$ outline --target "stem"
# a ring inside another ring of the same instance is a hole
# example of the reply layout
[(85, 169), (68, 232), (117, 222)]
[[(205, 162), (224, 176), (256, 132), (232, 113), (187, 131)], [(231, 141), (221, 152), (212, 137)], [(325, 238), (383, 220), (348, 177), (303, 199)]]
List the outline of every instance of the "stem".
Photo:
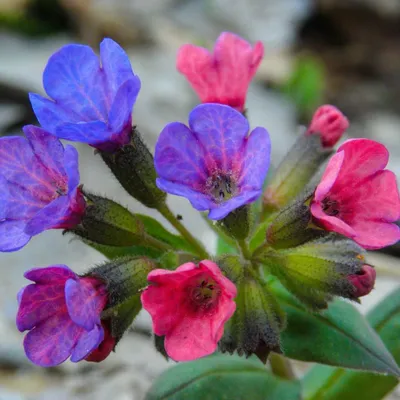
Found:
[(177, 219), (173, 213), (165, 203), (160, 206), (157, 209), (164, 218), (168, 220), (175, 229), (185, 238), (187, 242), (191, 244), (193, 248), (202, 259), (208, 259), (209, 257), (204, 247), (199, 242)]
[(275, 353), (272, 352), (269, 356), (269, 360), (272, 371), (276, 376), (280, 377), (285, 379), (292, 380), (296, 379), (295, 375), (293, 371), (289, 360), (283, 356), (279, 354)]
[(144, 244), (150, 245), (150, 246), (160, 250), (165, 251), (173, 249), (172, 246), (168, 245), (168, 244), (161, 241), (151, 236), (146, 234), (143, 240)]
[(238, 239), (237, 242), (239, 246), (241, 251), (244, 258), (248, 260), (251, 260), (251, 254), (247, 245), (246, 241), (243, 239)]

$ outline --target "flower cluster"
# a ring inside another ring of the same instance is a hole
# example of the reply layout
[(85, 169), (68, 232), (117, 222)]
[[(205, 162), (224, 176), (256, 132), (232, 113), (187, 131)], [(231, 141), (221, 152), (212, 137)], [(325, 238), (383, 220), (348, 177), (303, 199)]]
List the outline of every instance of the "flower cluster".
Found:
[[(42, 127), (24, 126), (25, 137), (0, 138), (0, 182), (1, 188), (0, 251), (15, 251), (27, 244), (31, 237), (47, 229), (63, 229), (103, 253), (110, 260), (80, 277), (63, 264), (27, 271), (25, 277), (33, 282), (19, 292), (18, 330), (28, 331), (23, 344), (29, 360), (40, 366), (54, 366), (66, 360), (102, 361), (111, 353), (142, 307), (150, 313), (154, 332), (168, 356), (177, 361), (186, 361), (209, 355), (217, 349), (248, 355), (255, 354), (265, 362), (270, 351), (281, 352), (280, 334), (286, 325), (286, 317), (270, 283), (273, 276), (308, 308), (315, 310), (326, 308), (334, 295), (356, 300), (373, 289), (377, 272), (366, 261), (363, 249), (379, 249), (400, 241), (400, 199), (395, 176), (385, 168), (388, 162), (388, 151), (382, 144), (368, 139), (347, 140), (333, 153), (333, 148), (349, 126), (348, 120), (337, 108), (325, 104), (316, 111), (307, 129), (299, 138), (264, 187), (270, 162), (271, 143), (267, 130), (262, 127), (251, 128), (245, 114), (245, 102), (248, 88), (263, 57), (263, 45), (259, 42), (253, 46), (234, 34), (224, 33), (218, 38), (213, 52), (188, 44), (179, 49), (176, 67), (188, 80), (202, 102), (190, 112), (187, 125), (181, 122), (169, 122), (160, 133), (153, 158), (132, 121), (132, 110), (141, 86), (123, 49), (111, 39), (104, 39), (100, 46), (100, 60), (89, 46), (67, 44), (51, 57), (43, 73), (43, 86), (49, 98), (30, 94), (31, 105)], [(87, 193), (79, 184), (78, 157), (75, 147), (61, 144), (59, 138), (88, 144), (96, 149), (123, 187), (143, 204), (158, 211), (177, 229), (179, 235), (172, 234), (150, 217), (133, 213), (111, 200)], [(199, 211), (208, 211), (209, 224), (231, 248), (231, 253), (212, 257), (165, 204), (166, 193), (183, 196)], [(316, 187), (309, 188), (324, 162), (330, 159)]]

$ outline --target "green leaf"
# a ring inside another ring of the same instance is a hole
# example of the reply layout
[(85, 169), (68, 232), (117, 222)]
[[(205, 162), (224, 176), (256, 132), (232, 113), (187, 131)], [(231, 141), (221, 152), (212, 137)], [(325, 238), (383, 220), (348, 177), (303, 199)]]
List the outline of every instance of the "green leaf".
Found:
[(141, 220), (144, 225), (146, 233), (155, 238), (161, 241), (170, 245), (175, 249), (188, 251), (197, 254), (196, 250), (179, 235), (174, 234), (170, 232), (159, 222), (153, 218), (149, 216), (141, 214), (134, 214), (140, 220)]
[(300, 399), (300, 385), (298, 381), (287, 381), (274, 376), (257, 360), (243, 359), (237, 356), (217, 355), (212, 356), (187, 363), (180, 364), (168, 370), (158, 378), (146, 396), (146, 400), (232, 400), (291, 400)]
[[(352, 400), (358, 398), (365, 400), (378, 400), (383, 398), (396, 387), (398, 383), (398, 379), (392, 376), (377, 375), (372, 373), (346, 370), (341, 368), (335, 368), (327, 366), (314, 366), (307, 374), (304, 378), (304, 392), (307, 399), (314, 400), (320, 399), (329, 400)], [(400, 289), (397, 289), (382, 301), (367, 315), (367, 319), (376, 330), (396, 361), (400, 363)]]
[(282, 334), (282, 345), (285, 355), (294, 359), (368, 371), (400, 376), (400, 371), (395, 361), (379, 337), (366, 320), (353, 305), (345, 301), (338, 299), (331, 302), (328, 309), (320, 313), (310, 313), (300, 303), (276, 281), (272, 285), (273, 292), (279, 299), (287, 315), (287, 328)]

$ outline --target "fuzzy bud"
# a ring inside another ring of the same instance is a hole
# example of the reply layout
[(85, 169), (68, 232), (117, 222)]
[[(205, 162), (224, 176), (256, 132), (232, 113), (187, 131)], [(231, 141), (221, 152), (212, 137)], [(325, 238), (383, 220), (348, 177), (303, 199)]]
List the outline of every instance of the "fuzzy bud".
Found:
[(330, 234), (323, 237), (293, 248), (278, 250), (274, 249), (267, 245), (255, 251), (255, 258), (266, 266), (269, 272), (278, 277), (282, 284), (294, 295), (310, 308), (316, 310), (327, 308), (329, 302), (334, 295), (356, 300), (354, 293), (354, 287), (349, 277), (357, 274), (361, 271), (363, 264), (363, 249), (351, 240), (335, 234)]
[(153, 157), (137, 130), (134, 127), (130, 143), (121, 147), (114, 152), (100, 151), (101, 156), (112, 172), (127, 192), (141, 203), (150, 208), (157, 208), (165, 203), (166, 193), (160, 190), (156, 185), (156, 179), (157, 175), (155, 170)]
[(241, 240), (246, 239), (249, 234), (251, 225), (251, 212), (250, 207), (247, 205), (238, 208), (229, 213), (227, 216), (218, 222), (219, 227), (229, 236), (235, 239)]
[(326, 148), (331, 148), (337, 143), (349, 126), (349, 120), (343, 115), (339, 109), (331, 105), (323, 105), (317, 109), (313, 116), (310, 124), (307, 130), (306, 134), (309, 135), (315, 134), (320, 136), (322, 146)]
[(348, 276), (348, 280), (352, 283), (355, 288), (355, 292), (354, 296), (357, 298), (364, 296), (370, 293), (374, 287), (376, 278), (376, 271), (372, 266), (368, 265), (363, 265), (361, 270), (356, 274)]
[(133, 214), (128, 210), (114, 201), (91, 194), (85, 193), (87, 201), (86, 210), (80, 225), (70, 231), (83, 238), (99, 244), (113, 246), (131, 246), (142, 242), (145, 236), (143, 223)]

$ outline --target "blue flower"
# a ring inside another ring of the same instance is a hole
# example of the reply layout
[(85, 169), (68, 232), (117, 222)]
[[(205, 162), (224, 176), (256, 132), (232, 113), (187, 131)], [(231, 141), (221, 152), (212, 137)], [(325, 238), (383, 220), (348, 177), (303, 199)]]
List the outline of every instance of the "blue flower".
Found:
[(129, 142), (132, 126), (132, 109), (140, 89), (141, 84), (139, 78), (133, 72), (127, 55), (117, 43), (110, 39), (104, 39), (100, 45), (100, 60), (91, 48), (87, 46), (74, 44), (65, 46), (51, 56), (43, 74), (43, 86), (50, 99), (31, 93), (30, 100), (36, 116), (43, 128), (52, 134), (60, 138), (86, 143), (101, 150), (112, 151)]
[(189, 127), (179, 122), (170, 123), (162, 131), (156, 145), (155, 156), (155, 167), (158, 175), (157, 186), (166, 192), (188, 198), (194, 208), (200, 211), (210, 210), (209, 219), (218, 220), (223, 218), (235, 209), (245, 204), (255, 201), (261, 194), (264, 180), (268, 171), (270, 160), (270, 139), (267, 131), (261, 127), (257, 127), (249, 134), (249, 125), (247, 119), (240, 113), (229, 106), (218, 104), (202, 104), (193, 109), (189, 116)]
[(63, 229), (75, 227), (80, 221), (85, 209), (85, 201), (79, 186), (78, 155), (75, 148), (71, 146), (64, 147), (59, 140), (42, 129), (34, 126), (25, 126), (23, 129), (26, 137), (6, 137), (0, 138), (0, 251), (6, 252), (15, 251), (26, 245), (31, 237), (45, 230), (57, 228)]

